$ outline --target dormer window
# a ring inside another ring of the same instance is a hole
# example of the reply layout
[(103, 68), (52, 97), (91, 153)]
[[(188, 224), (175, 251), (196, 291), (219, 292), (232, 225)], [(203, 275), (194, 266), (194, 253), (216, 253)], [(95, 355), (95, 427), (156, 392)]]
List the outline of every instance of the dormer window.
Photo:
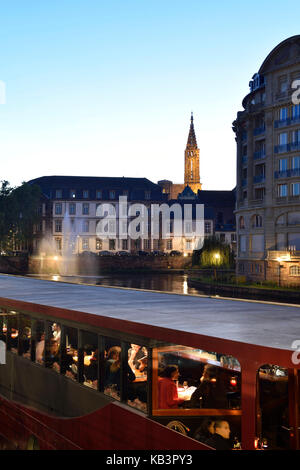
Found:
[(74, 190), (70, 190), (70, 198), (72, 199), (76, 198), (76, 191)]
[(89, 191), (87, 190), (83, 190), (83, 197), (84, 199), (88, 199), (89, 197)]
[(62, 197), (62, 189), (57, 189), (55, 192), (55, 198), (57, 199), (61, 199)]

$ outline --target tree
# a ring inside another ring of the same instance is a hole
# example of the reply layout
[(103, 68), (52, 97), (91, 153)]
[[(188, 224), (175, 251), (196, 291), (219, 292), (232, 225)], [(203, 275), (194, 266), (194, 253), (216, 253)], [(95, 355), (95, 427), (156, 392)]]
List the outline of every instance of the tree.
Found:
[(1, 250), (14, 250), (17, 245), (21, 245), (30, 247), (32, 243), (34, 224), (38, 223), (40, 219), (39, 211), (41, 192), (39, 186), (26, 183), (22, 183), (20, 187), (11, 188), (7, 181), (2, 181), (0, 191), (0, 238)]
[(200, 265), (204, 267), (215, 267), (217, 266), (230, 267), (234, 265), (234, 255), (229, 245), (220, 241), (217, 237), (213, 236), (205, 238), (203, 246), (201, 250), (196, 250), (193, 252), (192, 263), (194, 265)]

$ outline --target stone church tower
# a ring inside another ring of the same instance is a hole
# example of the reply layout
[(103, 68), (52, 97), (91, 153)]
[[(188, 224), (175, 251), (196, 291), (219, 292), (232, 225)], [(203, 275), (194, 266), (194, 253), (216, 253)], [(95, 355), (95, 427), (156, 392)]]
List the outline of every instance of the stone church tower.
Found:
[(187, 144), (185, 151), (185, 165), (184, 182), (184, 186), (189, 186), (196, 195), (198, 190), (201, 190), (200, 175), (200, 170), (199, 166), (200, 160), (200, 153), (197, 144), (196, 138), (193, 121), (193, 114), (192, 112), (190, 127)]

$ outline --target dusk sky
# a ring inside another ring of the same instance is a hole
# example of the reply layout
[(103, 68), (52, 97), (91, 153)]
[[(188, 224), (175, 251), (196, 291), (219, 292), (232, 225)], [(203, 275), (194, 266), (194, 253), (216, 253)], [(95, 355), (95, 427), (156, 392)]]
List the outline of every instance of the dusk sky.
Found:
[(13, 185), (44, 175), (72, 175), (146, 177), (155, 182), (161, 179), (169, 179), (176, 183), (183, 183), (184, 155), (192, 110), (200, 155), (200, 173), (203, 189), (233, 189), (236, 178), (236, 153), (234, 135), (231, 128), (244, 96), (249, 92), (248, 83), (267, 55), (277, 44), (289, 37), (300, 33), (300, 1), (255, 0), (244, 2), (231, 0), (209, 2), (190, 0), (111, 1), (93, 0), (13, 0), (1, 1), (0, 28), (1, 47), (0, 66), (0, 79), (6, 85), (6, 103), (0, 105), (0, 136), (1, 180), (8, 180)]

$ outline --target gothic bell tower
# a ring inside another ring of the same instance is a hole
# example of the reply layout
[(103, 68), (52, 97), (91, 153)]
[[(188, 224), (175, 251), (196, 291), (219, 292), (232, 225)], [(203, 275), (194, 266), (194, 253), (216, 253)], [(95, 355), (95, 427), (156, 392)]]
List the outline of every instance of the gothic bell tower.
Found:
[(200, 161), (199, 150), (197, 144), (193, 120), (193, 114), (192, 112), (190, 127), (187, 144), (185, 151), (185, 164), (184, 185), (190, 187), (194, 193), (201, 189), (202, 186), (200, 182), (200, 167), (199, 165)]

